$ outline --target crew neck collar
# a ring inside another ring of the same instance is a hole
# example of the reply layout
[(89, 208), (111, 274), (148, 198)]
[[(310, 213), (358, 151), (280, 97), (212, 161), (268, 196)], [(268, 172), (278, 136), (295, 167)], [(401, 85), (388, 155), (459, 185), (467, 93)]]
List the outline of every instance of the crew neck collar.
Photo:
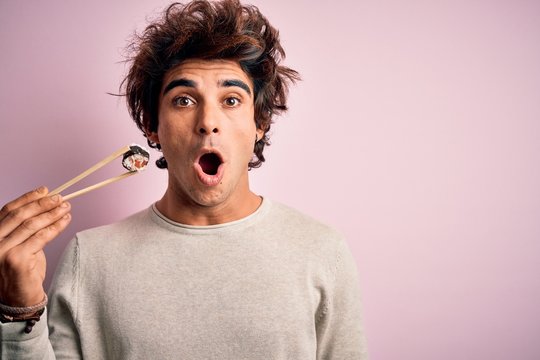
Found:
[(234, 221), (212, 225), (203, 225), (205, 226), (183, 224), (172, 220), (163, 215), (157, 208), (156, 203), (152, 204), (149, 212), (152, 220), (154, 222), (158, 225), (172, 231), (181, 233), (202, 234), (209, 234), (219, 232), (240, 230), (252, 225), (267, 213), (271, 205), (271, 201), (264, 197), (262, 197), (261, 203), (255, 211), (246, 217)]

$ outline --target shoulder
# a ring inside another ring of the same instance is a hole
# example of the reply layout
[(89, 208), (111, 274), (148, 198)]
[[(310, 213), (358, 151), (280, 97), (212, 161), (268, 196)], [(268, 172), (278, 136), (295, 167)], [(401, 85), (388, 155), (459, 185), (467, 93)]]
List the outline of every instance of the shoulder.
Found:
[(276, 202), (272, 202), (272, 206), (270, 214), (273, 218), (272, 220), (281, 225), (290, 228), (287, 230), (298, 230), (304, 233), (313, 233), (333, 237), (341, 237), (341, 234), (336, 229), (313, 217), (282, 203)]
[(291, 207), (277, 202), (272, 201), (265, 225), (265, 229), (268, 233), (266, 240), (278, 241), (285, 256), (293, 255), (294, 259), (292, 263), (318, 274), (325, 284), (332, 284), (338, 276), (342, 277), (344, 273), (349, 274), (355, 274), (355, 261), (349, 248), (347, 241), (341, 232), (321, 221)]
[(108, 245), (129, 238), (133, 239), (137, 237), (153, 224), (149, 215), (150, 207), (141, 211), (135, 213), (124, 219), (117, 222), (88, 229), (82, 231), (77, 233), (76, 236), (80, 243), (84, 243), (107, 242)]
[(266, 225), (273, 233), (280, 234), (288, 240), (298, 242), (303, 246), (313, 247), (326, 251), (340, 247), (345, 242), (344, 237), (339, 231), (323, 222), (313, 217), (282, 203), (272, 201), (271, 205), (271, 209), (268, 215)]

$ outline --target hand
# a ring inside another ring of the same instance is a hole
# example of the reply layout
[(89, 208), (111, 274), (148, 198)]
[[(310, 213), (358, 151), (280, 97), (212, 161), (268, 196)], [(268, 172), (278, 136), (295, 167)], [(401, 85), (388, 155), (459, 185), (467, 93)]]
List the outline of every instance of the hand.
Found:
[(69, 203), (63, 201), (61, 195), (47, 196), (48, 192), (47, 188), (41, 187), (20, 197), (5, 205), (0, 211), (0, 303), (10, 306), (21, 307), (31, 306), (39, 303), (43, 300), (45, 293), (43, 286), (46, 270), (46, 259), (43, 250), (44, 246), (58, 236), (67, 226), (71, 219)]

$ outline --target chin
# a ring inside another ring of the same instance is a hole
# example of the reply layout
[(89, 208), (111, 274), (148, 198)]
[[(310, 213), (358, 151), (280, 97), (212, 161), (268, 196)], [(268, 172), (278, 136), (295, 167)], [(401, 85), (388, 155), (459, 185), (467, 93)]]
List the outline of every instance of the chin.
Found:
[(221, 204), (227, 200), (227, 196), (223, 192), (216, 189), (208, 189), (203, 191), (197, 190), (190, 193), (191, 201), (200, 206), (205, 207), (213, 207)]

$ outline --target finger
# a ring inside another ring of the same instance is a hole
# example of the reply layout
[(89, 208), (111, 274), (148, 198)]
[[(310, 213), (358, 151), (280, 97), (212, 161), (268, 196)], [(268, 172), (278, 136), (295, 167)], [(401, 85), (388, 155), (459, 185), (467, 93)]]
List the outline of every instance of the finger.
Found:
[(14, 200), (4, 205), (0, 211), (0, 221), (4, 219), (10, 212), (23, 206), (29, 203), (45, 196), (48, 194), (48, 188), (42, 186), (38, 188), (25, 194)]
[(30, 219), (50, 210), (53, 209), (62, 203), (62, 199), (60, 195), (55, 195), (51, 197), (46, 196), (19, 207), (7, 213), (7, 214), (0, 222), (0, 238), (4, 238), (20, 226)]
[(38, 232), (56, 222), (70, 211), (70, 204), (64, 201), (62, 204), (48, 211), (26, 220), (3, 240), (0, 244), (0, 248), (6, 251), (22, 243)]
[(67, 227), (71, 220), (71, 214), (67, 213), (55, 222), (37, 232), (27, 240), (23, 242), (20, 246), (26, 251), (30, 253), (35, 254), (42, 250), (45, 246), (59, 235)]

